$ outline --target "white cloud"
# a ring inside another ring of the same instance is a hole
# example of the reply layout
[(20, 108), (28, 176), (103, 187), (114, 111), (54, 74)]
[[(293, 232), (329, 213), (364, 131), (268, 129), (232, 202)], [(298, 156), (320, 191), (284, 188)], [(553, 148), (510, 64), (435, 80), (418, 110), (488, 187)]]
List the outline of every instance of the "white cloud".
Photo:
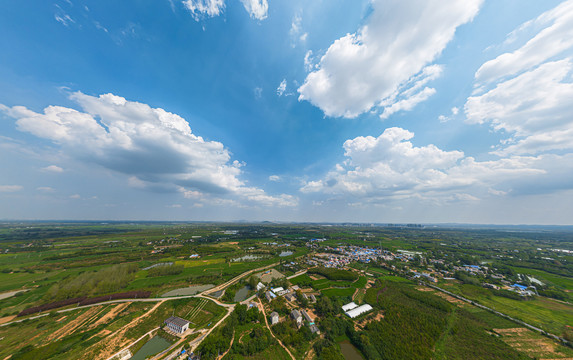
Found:
[(262, 87), (255, 87), (254, 89), (254, 93), (255, 99), (260, 99), (262, 96), (262, 91), (263, 91)]
[(281, 176), (275, 175), (271, 175), (270, 177), (269, 175), (269, 180), (272, 181), (277, 182), (281, 180), (280, 177)]
[(496, 131), (502, 132), (506, 136), (492, 153), (502, 156), (544, 153), (550, 151), (573, 151), (573, 83), (571, 79), (573, 69), (573, 0), (569, 0), (525, 23), (509, 34), (505, 45), (523, 40), (524, 44), (512, 52), (506, 52), (483, 64), (475, 74), (476, 81), (474, 94), (467, 99), (464, 109), (468, 123), (479, 124), (487, 123)]
[(562, 3), (556, 7), (544, 13), (535, 19), (527, 22), (511, 33), (507, 38), (513, 40), (509, 42), (514, 42), (519, 33), (528, 28), (534, 27), (540, 29), (537, 34), (527, 41), (523, 46), (512, 52), (503, 53), (494, 59), (483, 64), (476, 73), (475, 77), (478, 82), (490, 82), (510, 75), (514, 75), (538, 65), (558, 55), (569, 51), (573, 46), (573, 0), (569, 0)]
[(56, 192), (54, 191), (56, 190), (51, 187), (37, 187), (36, 190), (39, 191), (49, 193)]
[(156, 191), (177, 191), (181, 188), (214, 196), (232, 196), (252, 201), (259, 199), (264, 203), (286, 204), (285, 197), (281, 195), (275, 198), (254, 187), (249, 187), (240, 179), (242, 163), (236, 160), (232, 162), (230, 153), (220, 142), (208, 141), (192, 133), (187, 121), (179, 116), (159, 108), (153, 108), (146, 104), (130, 101), (112, 94), (106, 94), (95, 97), (76, 92), (69, 97), (79, 105), (83, 111), (57, 106), (48, 106), (43, 113), (37, 113), (22, 106), (7, 107), (0, 105), (0, 111), (16, 119), (18, 129), (52, 141), (67, 155), (83, 162), (93, 163), (128, 176), (129, 186)]
[(286, 90), (287, 84), (287, 83), (286, 79), (283, 79), (277, 88), (277, 94), (278, 96), (282, 96)]
[(313, 57), (312, 56), (313, 53), (312, 50), (308, 50), (304, 58), (304, 65), (305, 69), (307, 72), (311, 71), (314, 67), (313, 61), (314, 61)]
[(183, 3), (186, 8), (190, 11), (195, 20), (199, 20), (202, 16), (210, 17), (214, 17), (220, 15), (225, 8), (225, 4), (224, 0), (184, 0)]
[(64, 171), (63, 168), (60, 167), (55, 165), (52, 165), (42, 168), (42, 171), (49, 172), (60, 173)]
[(396, 112), (405, 110), (407, 111), (413, 109), (417, 104), (426, 100), (431, 96), (435, 94), (436, 90), (432, 88), (427, 87), (419, 92), (405, 99), (400, 100), (387, 107), (384, 108), (383, 112), (380, 116), (381, 119), (387, 119), (388, 117)]
[(74, 194), (68, 197), (71, 199), (81, 199), (81, 196), (78, 194)]
[(448, 122), (449, 121), (459, 113), (459, 108), (455, 107), (452, 107), (451, 110), (451, 116), (441, 115), (439, 115), (438, 120), (442, 123)]
[(166, 205), (166, 207), (171, 208), (182, 208), (182, 205), (180, 204), (172, 204), (170, 205)]
[(477, 201), (486, 197), (540, 193), (548, 193), (573, 187), (569, 179), (573, 176), (573, 154), (566, 155), (514, 156), (497, 160), (478, 161), (460, 151), (445, 151), (433, 145), (429, 145), (417, 147), (412, 144), (413, 133), (401, 128), (388, 128), (378, 137), (359, 137), (345, 141), (344, 145), (346, 161), (338, 165), (323, 178), (306, 182), (300, 190), (304, 193), (321, 193), (345, 199), (358, 199), (366, 203), (384, 203), (388, 201), (410, 199), (444, 202), (461, 201)]
[(510, 141), (504, 141), (497, 153), (502, 154), (532, 154), (555, 149), (573, 149), (573, 94), (573, 83), (565, 81), (573, 69), (573, 65), (570, 60), (560, 60), (543, 64), (536, 68), (511, 79), (498, 83), (496, 87), (482, 95), (474, 96), (468, 98), (464, 108), (468, 123), (474, 123), (479, 124), (490, 123), (496, 131), (503, 130), (513, 135)]
[(268, 4), (267, 0), (241, 0), (246, 10), (249, 14), (251, 18), (259, 20), (263, 20), (267, 17), (268, 13)]
[(308, 37), (308, 32), (303, 32), (302, 23), (302, 16), (300, 12), (294, 15), (291, 22), (291, 27), (289, 31), (289, 34), (291, 38), (291, 45), (294, 49), (299, 41), (304, 43)]
[[(298, 90), (300, 100), (307, 100), (321, 109), (328, 116), (353, 118), (376, 107), (390, 107), (395, 103), (413, 96), (412, 92), (421, 87), (411, 80), (417, 76), (420, 76), (427, 65), (436, 59), (453, 37), (457, 27), (472, 20), (479, 10), (482, 0), (460, 0), (445, 2), (437, 0), (395, 0), (391, 1), (373, 0), (373, 10), (366, 24), (353, 34), (349, 34), (335, 41), (329, 48), (318, 64), (318, 69), (308, 74), (303, 85)], [(427, 76), (418, 81), (426, 81)]]
[(19, 185), (0, 185), (0, 192), (15, 192), (19, 191), (23, 189), (23, 186)]

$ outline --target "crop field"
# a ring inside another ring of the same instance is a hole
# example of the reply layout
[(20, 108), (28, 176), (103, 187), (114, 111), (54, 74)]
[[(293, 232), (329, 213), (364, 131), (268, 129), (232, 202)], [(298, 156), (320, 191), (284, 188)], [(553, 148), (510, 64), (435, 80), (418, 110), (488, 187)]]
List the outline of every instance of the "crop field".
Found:
[(529, 356), (536, 359), (570, 359), (573, 355), (573, 349), (568, 348), (557, 343), (549, 339), (526, 328), (517, 327), (513, 328), (493, 329), (493, 333), (499, 336), (501, 340), (513, 348), (521, 352), (525, 353)]
[[(228, 312), (213, 301), (201, 298), (174, 298), (182, 295), (191, 296), (197, 291), (222, 284), (240, 275), (246, 275), (228, 288), (221, 301), (231, 303), (239, 289), (255, 286), (257, 279), (244, 273), (269, 265), (277, 272), (288, 276), (305, 269), (309, 272), (288, 280), (283, 276), (269, 278), (270, 286), (313, 288), (317, 301), (275, 299), (271, 304), (264, 299), (268, 312), (277, 311), (285, 325), (273, 325), (273, 333), (284, 341), (297, 359), (340, 358), (340, 349), (334, 338), (345, 338), (368, 359), (418, 358), (465, 359), (470, 349), (476, 359), (573, 358), (571, 350), (534, 333), (517, 330), (518, 324), (446, 295), (419, 284), (423, 279), (409, 280), (417, 271), (439, 278), (439, 286), (560, 336), (573, 336), (565, 331), (573, 318), (573, 306), (563, 301), (573, 297), (573, 271), (570, 256), (555, 253), (552, 249), (568, 248), (573, 242), (573, 235), (566, 233), (513, 233), (491, 230), (435, 229), (348, 226), (151, 223), (147, 224), (72, 224), (0, 227), (0, 322), (5, 323), (33, 316), (15, 317), (29, 307), (44, 306), (43, 316), (0, 328), (0, 359), (77, 359), (89, 358), (103, 360), (162, 324), (167, 317), (174, 315), (190, 320), (192, 329), (208, 329)], [(244, 314), (227, 318), (205, 341), (215, 355), (233, 337), (233, 346), (224, 359), (290, 359), (283, 348), (270, 337), (263, 318)], [(532, 276), (546, 284), (538, 286), (541, 296), (520, 297), (515, 292), (487, 290), (483, 283), (512, 284), (522, 280), (518, 273)], [(160, 301), (99, 304), (86, 308), (74, 309), (81, 298), (101, 298), (129, 291), (140, 291)], [(292, 309), (306, 307), (322, 334), (310, 334), (309, 323), (299, 328), (288, 319)], [(340, 307), (347, 301), (371, 304), (376, 310), (353, 320), (343, 314)], [(480, 274), (469, 274), (462, 264), (478, 264), (486, 270)], [(348, 257), (342, 268), (330, 256)], [(385, 256), (357, 260), (357, 256), (375, 253)], [(232, 321), (238, 322), (236, 328), (223, 330)], [(4, 298), (1, 294), (21, 290), (18, 294)], [(398, 253), (398, 249), (417, 251), (413, 254)], [(311, 238), (327, 239), (319, 242), (308, 242)], [(284, 251), (293, 251), (292, 255), (280, 257)], [(457, 279), (445, 282), (441, 276)], [(49, 308), (54, 302), (61, 308)], [(264, 339), (264, 348), (256, 342)], [(331, 254), (327, 258), (316, 254)]]

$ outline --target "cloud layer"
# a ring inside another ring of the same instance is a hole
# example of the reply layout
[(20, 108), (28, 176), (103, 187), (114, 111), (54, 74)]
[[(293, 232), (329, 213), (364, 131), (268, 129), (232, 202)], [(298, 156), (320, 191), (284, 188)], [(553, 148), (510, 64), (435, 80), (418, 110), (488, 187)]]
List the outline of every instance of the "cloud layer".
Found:
[(573, 1), (567, 1), (524, 24), (510, 34), (511, 39), (519, 38), (526, 29), (533, 30), (534, 36), (525, 40), (522, 46), (513, 51), (503, 53), (482, 65), (475, 74), (476, 84), (476, 93), (468, 98), (464, 108), (468, 123), (477, 124), (490, 124), (495, 131), (503, 131), (508, 135), (499, 145), (495, 153), (502, 156), (513, 154), (537, 154), (549, 151), (560, 151), (573, 150), (573, 83), (571, 79), (573, 67)]
[(249, 187), (239, 178), (243, 164), (236, 160), (232, 162), (230, 153), (220, 142), (208, 141), (192, 133), (188, 123), (182, 117), (159, 108), (153, 108), (146, 104), (130, 101), (112, 94), (106, 94), (95, 97), (76, 92), (69, 96), (80, 106), (83, 111), (57, 106), (48, 106), (43, 113), (37, 113), (22, 106), (7, 107), (0, 105), (0, 110), (17, 120), (18, 129), (54, 142), (69, 156), (85, 162), (94, 163), (106, 168), (129, 176), (130, 186), (159, 191), (194, 191), (203, 198), (227, 194), (269, 205), (296, 205), (296, 199), (286, 195), (275, 197), (268, 195), (261, 189)]
[(329, 48), (318, 64), (318, 69), (308, 74), (303, 85), (298, 90), (300, 100), (307, 100), (319, 108), (328, 116), (353, 118), (374, 108), (379, 107), (384, 109), (383, 118), (399, 110), (408, 110), (431, 95), (435, 91), (422, 85), (439, 75), (439, 70), (435, 67), (428, 67), (440, 54), (453, 37), (457, 27), (472, 20), (480, 8), (482, 0), (460, 0), (445, 2), (434, 0), (383, 1), (373, 0), (373, 10), (366, 24), (355, 33), (347, 35), (335, 41)]
[(408, 199), (428, 200), (437, 202), (479, 200), (485, 197), (539, 193), (544, 193), (573, 188), (567, 179), (573, 176), (573, 156), (543, 155), (535, 157), (516, 156), (490, 161), (478, 161), (460, 151), (445, 151), (433, 145), (416, 147), (410, 140), (414, 137), (413, 133), (401, 128), (387, 128), (379, 137), (359, 137), (345, 141), (344, 146), (346, 160), (339, 164), (322, 179), (306, 182), (300, 190), (304, 193), (320, 193), (334, 195), (347, 200), (353, 199), (367, 203), (377, 203), (395, 200)]

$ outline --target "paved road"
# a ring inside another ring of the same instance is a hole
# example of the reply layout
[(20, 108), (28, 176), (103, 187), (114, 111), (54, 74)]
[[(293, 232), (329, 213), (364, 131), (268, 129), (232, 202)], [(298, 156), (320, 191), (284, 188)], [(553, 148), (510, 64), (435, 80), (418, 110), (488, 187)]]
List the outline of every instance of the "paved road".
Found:
[(286, 278), (289, 280), (303, 274), (307, 273), (307, 270), (306, 269), (302, 271), (294, 274)]

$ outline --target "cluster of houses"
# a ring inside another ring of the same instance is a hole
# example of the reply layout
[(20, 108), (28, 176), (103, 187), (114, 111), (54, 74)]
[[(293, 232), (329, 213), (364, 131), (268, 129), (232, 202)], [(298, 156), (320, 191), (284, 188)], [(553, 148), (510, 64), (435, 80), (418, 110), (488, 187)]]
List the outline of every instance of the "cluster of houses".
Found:
[[(303, 322), (306, 322), (312, 334), (320, 334), (320, 331), (316, 325), (313, 320), (309, 315), (304, 309), (299, 310), (297, 309), (293, 309), (290, 314), (290, 316), (296, 323), (299, 328), (303, 326)], [(272, 312), (270, 316), (271, 324), (272, 325), (279, 323), (280, 319), (278, 312)]]
[[(298, 285), (294, 285), (287, 289), (280, 287), (276, 287), (266, 291), (265, 294), (266, 299), (270, 302), (278, 297), (284, 297), (287, 301), (292, 302), (296, 300), (295, 292), (299, 289)], [(308, 295), (304, 293), (301, 295), (306, 299), (314, 303), (317, 301), (315, 295), (313, 294)], [(265, 287), (260, 282), (257, 286), (257, 290), (259, 291)]]
[(381, 249), (356, 246), (342, 246), (334, 247), (326, 246), (323, 253), (315, 254), (312, 259), (307, 260), (307, 263), (312, 266), (320, 265), (329, 268), (342, 268), (346, 267), (351, 263), (356, 261), (366, 263), (380, 261), (387, 261), (400, 260), (406, 262), (414, 260), (415, 256), (422, 253), (412, 251), (400, 250), (396, 253)]

